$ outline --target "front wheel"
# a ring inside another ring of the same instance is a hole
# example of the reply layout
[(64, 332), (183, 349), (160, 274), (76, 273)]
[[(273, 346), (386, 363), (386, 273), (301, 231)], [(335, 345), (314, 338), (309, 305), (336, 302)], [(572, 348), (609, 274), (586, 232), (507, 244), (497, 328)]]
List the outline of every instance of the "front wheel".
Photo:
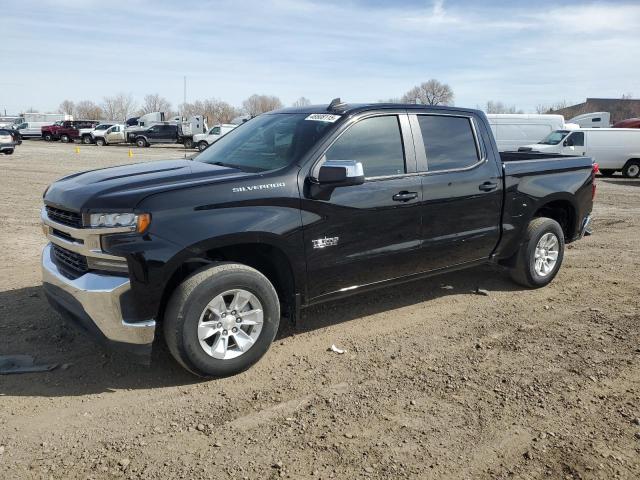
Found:
[(50, 134), (45, 134), (43, 138), (44, 138), (45, 141), (49, 142), (53, 140), (53, 136)]
[(60, 139), (62, 143), (69, 143), (70, 141), (70, 137), (68, 135), (62, 134), (64, 135), (61, 135)]
[(95, 139), (95, 142), (97, 146), (102, 146), (106, 145), (106, 142), (104, 138), (99, 137)]
[(559, 223), (552, 219), (544, 217), (532, 219), (527, 228), (524, 240), (516, 256), (516, 261), (510, 272), (512, 279), (521, 285), (531, 288), (537, 288), (545, 286), (553, 280), (559, 270), (563, 260), (565, 243), (563, 231)]
[(625, 165), (622, 171), (623, 176), (629, 178), (636, 178), (640, 176), (640, 160), (629, 160)]
[(190, 139), (185, 139), (183, 142), (184, 147), (188, 149), (189, 149), (193, 148), (194, 144), (193, 145), (193, 140), (189, 138)]
[(204, 377), (221, 377), (236, 374), (245, 370), (258, 361), (268, 350), (277, 332), (280, 318), (280, 307), (277, 293), (269, 280), (258, 271), (245, 265), (233, 263), (218, 263), (196, 272), (176, 288), (168, 303), (164, 318), (164, 328), (165, 340), (172, 355), (185, 368), (196, 375)]
[(84, 144), (90, 144), (92, 143), (92, 139), (90, 135), (85, 135), (84, 137), (83, 135), (82, 142)]
[(142, 148), (146, 147), (147, 146), (147, 142), (144, 138), (140, 137), (141, 138), (136, 139), (136, 143), (137, 147)]
[(201, 152), (205, 150), (208, 146), (208, 144), (207, 142), (203, 140), (204, 141), (200, 141), (197, 146), (199, 151)]
[(15, 152), (14, 151), (13, 149), (9, 150), (6, 150), (5, 153), (7, 155), (11, 155)]

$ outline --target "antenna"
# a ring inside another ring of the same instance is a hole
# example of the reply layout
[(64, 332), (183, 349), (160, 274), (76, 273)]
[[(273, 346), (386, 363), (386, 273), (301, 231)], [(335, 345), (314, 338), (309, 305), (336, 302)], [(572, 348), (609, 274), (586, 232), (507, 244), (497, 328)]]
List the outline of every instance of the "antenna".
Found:
[(332, 100), (329, 105), (327, 109), (328, 111), (337, 110), (343, 109), (346, 105), (346, 103), (341, 101), (342, 100), (338, 97)]

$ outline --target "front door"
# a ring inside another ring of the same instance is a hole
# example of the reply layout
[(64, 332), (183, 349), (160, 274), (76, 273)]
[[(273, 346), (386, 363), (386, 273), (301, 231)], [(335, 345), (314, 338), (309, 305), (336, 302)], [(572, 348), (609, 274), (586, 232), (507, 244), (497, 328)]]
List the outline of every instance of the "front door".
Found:
[(422, 172), (423, 204), (421, 213), (423, 242), (421, 261), (421, 271), (430, 271), (489, 258), (499, 239), (503, 193), (501, 172), (493, 157), (493, 153), (487, 154), (486, 145), (490, 145), (489, 132), (482, 130), (472, 116), (460, 115), (418, 114), (410, 118), (415, 138), (418, 169)]
[(584, 132), (574, 131), (567, 136), (563, 141), (562, 154), (565, 155), (576, 155), (581, 156), (586, 154), (585, 141), (585, 136)]
[(325, 193), (322, 198), (305, 196), (302, 200), (302, 215), (308, 274), (309, 299), (343, 291), (348, 291), (377, 282), (416, 273), (416, 261), (420, 244), (420, 202), (422, 197), (420, 176), (415, 175), (415, 158), (406, 114), (388, 114), (362, 118), (343, 131), (325, 153), (323, 160), (354, 160), (362, 163), (366, 179), (363, 185), (339, 187)]

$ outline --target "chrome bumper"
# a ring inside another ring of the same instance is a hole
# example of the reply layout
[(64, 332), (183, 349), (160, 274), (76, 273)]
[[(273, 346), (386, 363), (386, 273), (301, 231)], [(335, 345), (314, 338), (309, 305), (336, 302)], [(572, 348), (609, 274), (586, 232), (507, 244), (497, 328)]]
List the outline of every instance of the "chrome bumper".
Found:
[(69, 279), (60, 271), (52, 259), (52, 247), (49, 243), (44, 249), (42, 255), (42, 263), (43, 285), (50, 301), (84, 322), (91, 322), (104, 336), (108, 340), (122, 344), (139, 345), (150, 345), (154, 340), (156, 321), (152, 320), (133, 323), (127, 323), (123, 316), (121, 299), (130, 289), (130, 283), (127, 277), (95, 273), (91, 271), (75, 279)]

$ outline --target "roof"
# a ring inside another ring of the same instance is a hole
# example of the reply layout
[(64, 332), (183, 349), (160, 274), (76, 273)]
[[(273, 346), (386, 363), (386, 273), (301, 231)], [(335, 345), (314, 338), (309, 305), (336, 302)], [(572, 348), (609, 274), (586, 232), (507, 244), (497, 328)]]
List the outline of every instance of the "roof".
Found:
[(471, 112), (482, 113), (480, 110), (457, 107), (437, 105), (410, 104), (394, 103), (355, 103), (351, 104), (342, 104), (339, 108), (330, 110), (328, 108), (329, 104), (324, 104), (295, 107), (289, 107), (273, 111), (268, 113), (302, 113), (311, 114), (315, 113), (354, 114), (366, 111), (390, 109), (422, 110), (426, 109), (433, 110), (441, 110), (449, 112), (454, 111), (454, 112), (467, 113)]

